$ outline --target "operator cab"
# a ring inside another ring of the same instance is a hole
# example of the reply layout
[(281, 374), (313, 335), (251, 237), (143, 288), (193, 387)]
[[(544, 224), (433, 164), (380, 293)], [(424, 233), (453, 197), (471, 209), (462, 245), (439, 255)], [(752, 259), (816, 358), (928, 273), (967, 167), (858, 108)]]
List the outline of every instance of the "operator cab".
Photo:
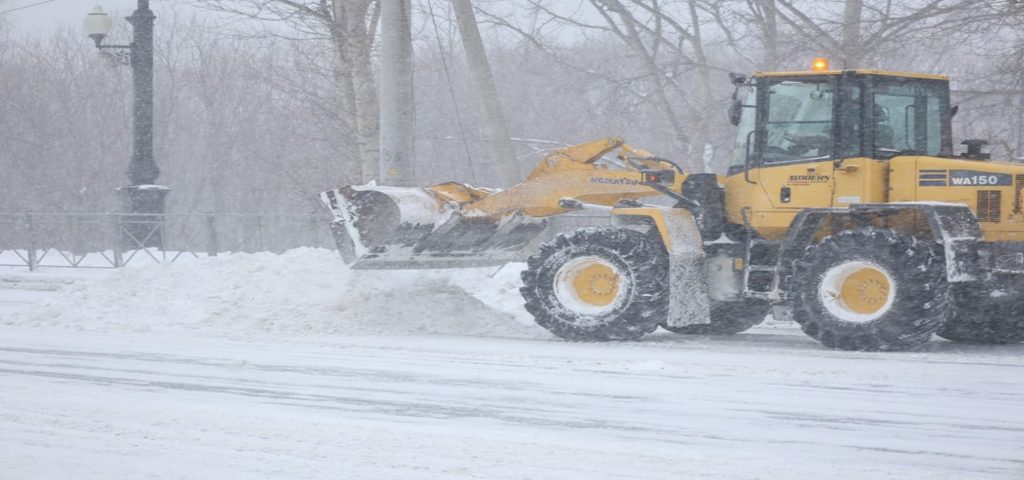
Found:
[(815, 70), (806, 72), (756, 73), (749, 79), (734, 76), (734, 83), (748, 89), (745, 99), (736, 101), (730, 114), (738, 127), (737, 143), (729, 170), (729, 176), (752, 168), (831, 160), (840, 164), (843, 159), (861, 157), (885, 159), (900, 155), (952, 156), (951, 116), (948, 81), (946, 76), (873, 70), (829, 70), (826, 62), (823, 68), (816, 59)]

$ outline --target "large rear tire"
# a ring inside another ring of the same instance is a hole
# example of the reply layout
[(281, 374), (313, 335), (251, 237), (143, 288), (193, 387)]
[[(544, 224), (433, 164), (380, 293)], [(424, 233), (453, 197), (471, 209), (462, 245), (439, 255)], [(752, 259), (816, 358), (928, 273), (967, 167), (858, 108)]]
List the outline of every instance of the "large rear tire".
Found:
[(561, 338), (577, 341), (604, 341), (636, 339), (654, 330), (667, 317), (668, 301), (667, 283), (668, 275), (668, 260), (662, 247), (654, 244), (643, 233), (623, 228), (598, 227), (578, 230), (569, 234), (563, 234), (542, 245), (537, 253), (528, 259), (527, 269), (521, 275), (524, 285), (520, 291), (526, 301), (525, 307), (538, 324)]
[(978, 344), (1010, 344), (1024, 341), (1024, 318), (1021, 314), (1024, 309), (1024, 298), (1019, 294), (1003, 297), (993, 297), (987, 290), (982, 292), (956, 291), (951, 295), (952, 313), (945, 323), (936, 333), (941, 337), (953, 341)]
[(796, 263), (793, 278), (787, 293), (792, 307), (793, 317), (805, 333), (830, 348), (867, 351), (908, 349), (928, 341), (934, 331), (941, 326), (947, 314), (947, 286), (942, 258), (935, 253), (929, 244), (891, 229), (862, 228), (839, 233), (808, 247), (803, 257)]
[(670, 332), (686, 335), (732, 335), (748, 330), (764, 321), (771, 307), (767, 303), (754, 300), (742, 300), (744, 301), (713, 302), (711, 306), (710, 317), (711, 322), (707, 324), (701, 324), (681, 326), (668, 326), (662, 322), (661, 327)]

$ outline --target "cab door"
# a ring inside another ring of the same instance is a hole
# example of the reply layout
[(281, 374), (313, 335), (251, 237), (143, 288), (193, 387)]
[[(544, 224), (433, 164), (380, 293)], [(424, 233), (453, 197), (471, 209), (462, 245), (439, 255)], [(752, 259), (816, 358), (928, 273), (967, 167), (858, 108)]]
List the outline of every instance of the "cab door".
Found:
[(727, 187), (740, 187), (745, 198), (739, 201), (747, 206), (746, 219), (765, 238), (781, 238), (798, 212), (806, 208), (831, 207), (834, 184), (833, 162), (836, 131), (835, 121), (837, 75), (808, 75), (790, 77), (763, 77), (758, 79), (757, 104), (763, 106), (758, 112), (754, 144), (750, 154), (749, 168), (730, 177)]
[[(897, 198), (906, 198), (905, 188), (898, 182), (889, 182), (890, 159), (902, 156), (949, 156), (952, 150), (948, 85), (945, 80), (930, 78), (864, 75), (859, 79), (863, 89), (864, 102), (851, 102), (846, 109), (853, 118), (860, 117), (864, 137), (849, 135), (851, 148), (845, 150), (846, 154), (838, 157), (834, 205), (842, 207), (858, 203), (880, 203), (888, 201), (890, 183), (898, 189), (893, 191)], [(861, 149), (851, 147), (862, 140)], [(855, 131), (855, 128), (843, 128), (842, 132)]]

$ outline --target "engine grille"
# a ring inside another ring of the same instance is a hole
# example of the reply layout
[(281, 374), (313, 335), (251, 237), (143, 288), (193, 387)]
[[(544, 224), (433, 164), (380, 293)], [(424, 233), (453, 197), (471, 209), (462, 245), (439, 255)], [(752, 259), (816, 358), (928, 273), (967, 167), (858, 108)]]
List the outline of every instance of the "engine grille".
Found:
[(1000, 222), (1001, 216), (1001, 192), (996, 190), (981, 190), (977, 192), (977, 215), (979, 222), (989, 222), (996, 223)]

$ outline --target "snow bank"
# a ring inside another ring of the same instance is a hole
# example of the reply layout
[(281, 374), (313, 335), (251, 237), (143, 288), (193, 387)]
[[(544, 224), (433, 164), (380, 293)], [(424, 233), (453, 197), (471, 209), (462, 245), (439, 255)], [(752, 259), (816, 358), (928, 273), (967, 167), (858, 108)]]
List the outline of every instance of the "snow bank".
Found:
[(89, 283), (71, 286), (56, 298), (29, 311), (0, 319), (0, 323), (34, 327), (51, 327), (96, 331), (161, 332), (198, 332), (220, 334), (367, 335), (443, 334), (523, 338), (548, 336), (523, 312), (517, 289), (519, 267), (508, 266), (492, 278), (495, 269), (471, 269), (420, 271), (355, 271), (348, 269), (334, 251), (304, 248), (280, 254), (234, 254), (174, 264), (123, 269)]

